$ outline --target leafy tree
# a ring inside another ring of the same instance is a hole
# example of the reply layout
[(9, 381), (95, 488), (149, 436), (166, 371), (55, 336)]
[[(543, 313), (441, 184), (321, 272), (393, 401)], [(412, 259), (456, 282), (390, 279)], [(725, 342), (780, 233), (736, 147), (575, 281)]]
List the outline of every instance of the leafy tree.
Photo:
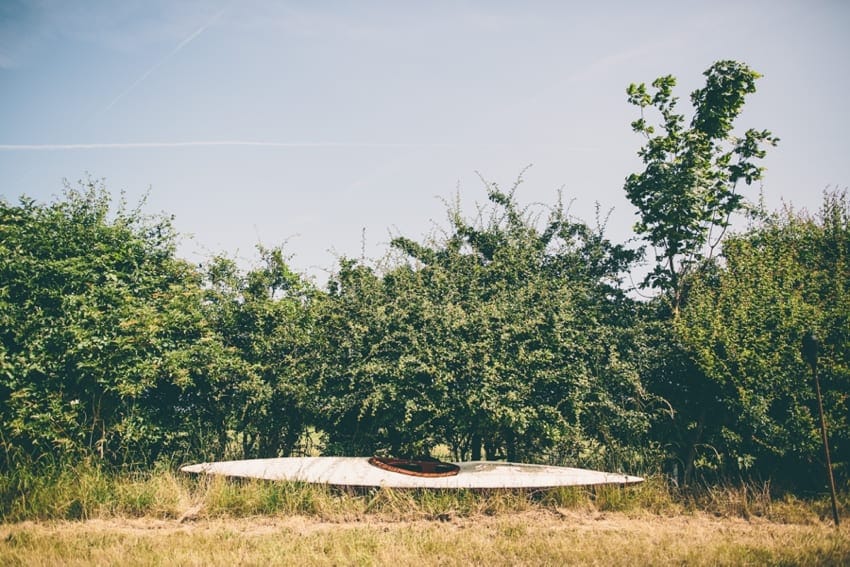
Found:
[(456, 209), (450, 211), (450, 226), (444, 238), (421, 243), (399, 237), (391, 244), (409, 259), (381, 276), (351, 261), (343, 262), (338, 276), (331, 283), (327, 310), (320, 326), (328, 335), (328, 351), (321, 381), (324, 414), (332, 418), (326, 426), (337, 434), (356, 434), (371, 441), (355, 449), (422, 452), (441, 442), (449, 445), (457, 458), (495, 457), (587, 461), (639, 440), (649, 424), (644, 408), (647, 398), (625, 354), (632, 339), (628, 332), (629, 303), (617, 286), (617, 277), (634, 255), (606, 241), (599, 232), (568, 219), (560, 204), (553, 208), (542, 228), (537, 228), (539, 214), (518, 205), (513, 194), (488, 184), (490, 207), (470, 222)]
[(230, 377), (233, 363), (206, 325), (200, 306), (202, 297), (199, 278), (191, 266), (174, 258), (174, 237), (169, 218), (150, 219), (123, 206), (110, 215), (110, 197), (102, 185), (90, 181), (79, 189), (67, 188), (63, 199), (44, 206), (24, 197), (17, 206), (0, 201), (0, 416), (3, 452), (0, 458), (7, 467), (17, 456), (78, 456), (91, 453), (113, 463), (149, 461), (164, 452), (197, 451), (209, 444), (220, 415), (214, 410), (219, 384)]
[[(406, 407), (413, 405), (422, 392), (411, 392), (398, 376), (406, 351), (410, 346), (398, 332), (410, 323), (394, 313), (395, 307), (406, 299), (402, 290), (392, 287), (392, 283), (377, 276), (372, 269), (347, 259), (342, 259), (338, 273), (328, 283), (328, 294), (317, 306), (317, 349), (320, 359), (314, 370), (318, 393), (315, 402), (315, 419), (317, 426), (329, 436), (326, 451), (332, 454), (370, 454), (385, 449), (395, 454), (415, 446), (414, 440), (402, 434), (411, 428), (404, 418)], [(429, 442), (423, 436), (416, 448), (421, 449)]]
[[(738, 182), (743, 181), (747, 186), (762, 178), (763, 169), (755, 161), (765, 156), (764, 145), (775, 145), (779, 139), (766, 130), (749, 129), (740, 137), (733, 135), (733, 124), (743, 108), (746, 96), (755, 92), (755, 81), (761, 76), (745, 65), (734, 61), (718, 61), (705, 72), (706, 85), (692, 93), (690, 98), (694, 111), (690, 124), (685, 127), (685, 116), (677, 112), (678, 98), (672, 94), (677, 81), (671, 76), (661, 77), (652, 82), (652, 92), (643, 84), (632, 84), (627, 88), (628, 102), (640, 108), (641, 117), (632, 123), (633, 130), (646, 137), (647, 143), (638, 153), (645, 165), (645, 169), (628, 177), (625, 186), (627, 197), (637, 207), (640, 219), (635, 228), (654, 249), (656, 265), (643, 284), (661, 289), (668, 294), (674, 313), (682, 304), (685, 278), (703, 258), (711, 256), (730, 222), (730, 216), (745, 207), (744, 200), (738, 192)], [(654, 108), (660, 116), (659, 124), (653, 126), (645, 114), (648, 108)]]
[(710, 463), (724, 471), (764, 475), (809, 489), (813, 479), (821, 480), (820, 441), (813, 387), (806, 364), (799, 355), (802, 336), (809, 329), (815, 329), (825, 343), (819, 365), (833, 444), (834, 461), (845, 476), (850, 452), (850, 425), (848, 421), (850, 380), (850, 209), (845, 193), (828, 194), (818, 218), (790, 211), (772, 216), (743, 235), (727, 239), (723, 254), (724, 264), (696, 279), (675, 331), (714, 390), (714, 397), (703, 399), (710, 417), (705, 424), (704, 447), (710, 449)]
[(311, 312), (315, 290), (288, 268), (282, 249), (259, 247), (262, 265), (243, 274), (233, 261), (221, 256), (213, 258), (205, 270), (206, 286), (204, 310), (211, 325), (220, 335), (222, 341), (242, 363), (245, 369), (230, 395), (230, 411), (227, 432), (237, 440), (238, 449), (230, 449), (237, 456), (246, 458), (288, 455), (294, 450), (308, 423), (310, 388), (305, 379), (308, 361), (312, 362), (311, 336), (313, 324)]

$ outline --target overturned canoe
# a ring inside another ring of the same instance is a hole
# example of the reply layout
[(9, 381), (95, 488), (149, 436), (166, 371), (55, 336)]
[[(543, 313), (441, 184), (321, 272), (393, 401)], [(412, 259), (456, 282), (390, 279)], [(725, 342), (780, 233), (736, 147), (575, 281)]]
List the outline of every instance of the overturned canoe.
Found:
[(621, 474), (565, 467), (491, 461), (448, 463), (355, 457), (295, 457), (203, 463), (181, 467), (183, 472), (236, 477), (326, 484), (338, 486), (453, 489), (544, 488), (614, 484), (628, 484), (642, 482), (643, 478)]

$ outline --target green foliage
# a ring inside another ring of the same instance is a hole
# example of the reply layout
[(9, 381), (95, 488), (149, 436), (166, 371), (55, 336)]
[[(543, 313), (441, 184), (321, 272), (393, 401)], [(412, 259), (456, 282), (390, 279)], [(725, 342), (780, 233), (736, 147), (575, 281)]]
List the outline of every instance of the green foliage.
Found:
[(845, 479), (850, 445), (850, 426), (848, 422), (850, 378), (850, 215), (846, 193), (827, 194), (820, 215), (815, 218), (791, 211), (771, 216), (745, 234), (728, 239), (724, 248), (724, 265), (694, 281), (685, 307), (676, 323), (676, 332), (716, 394), (705, 401), (711, 414), (705, 437), (725, 470), (751, 472), (807, 487), (822, 485), (825, 478), (820, 461), (822, 453), (811, 372), (800, 356), (801, 339), (808, 329), (814, 329), (824, 342), (819, 365), (835, 463)]
[(560, 204), (551, 209), (542, 229), (537, 227), (538, 214), (517, 204), (513, 193), (488, 184), (489, 207), (475, 221), (467, 221), (457, 208), (450, 210), (450, 226), (444, 239), (421, 244), (401, 237), (391, 243), (409, 259), (380, 276), (367, 267), (345, 260), (330, 288), (319, 326), (326, 340), (319, 382), (321, 390), (320, 425), (343, 452), (426, 453), (438, 443), (446, 443), (457, 458), (480, 458), (484, 447), (488, 458), (569, 460), (599, 463), (621, 448), (641, 444), (649, 422), (643, 406), (649, 400), (625, 354), (631, 341), (629, 303), (616, 285), (620, 272), (633, 258), (633, 254), (606, 241), (601, 233), (569, 219)]
[(267, 457), (289, 455), (294, 450), (308, 422), (311, 387), (306, 381), (307, 367), (314, 362), (310, 338), (313, 326), (312, 304), (317, 292), (288, 268), (282, 249), (258, 247), (263, 264), (243, 275), (232, 260), (222, 257), (213, 258), (205, 269), (204, 313), (207, 320), (238, 363), (240, 372), (226, 393), (227, 409), (226, 427), (220, 429), (220, 445), (227, 445), (229, 438), (235, 441), (229, 452), (236, 457)]
[[(0, 200), (0, 473), (23, 463), (49, 470), (51, 462), (84, 462), (97, 472), (117, 464), (147, 464), (163, 459), (272, 457), (304, 452), (307, 438), (327, 454), (388, 453), (399, 456), (449, 452), (457, 459), (502, 458), (654, 473), (663, 457), (687, 484), (696, 478), (770, 478), (805, 489), (820, 487), (820, 451), (812, 387), (798, 349), (804, 332), (812, 328), (824, 343), (819, 366), (837, 476), (850, 479), (850, 207), (845, 193), (830, 193), (816, 218), (791, 211), (763, 218), (743, 234), (725, 236), (732, 215), (747, 207), (737, 188), (760, 180), (759, 160), (777, 139), (765, 130), (733, 135), (733, 126), (759, 75), (743, 64), (722, 60), (706, 71), (706, 85), (691, 95), (694, 113), (689, 125), (677, 110), (672, 76), (628, 88), (629, 102), (642, 110), (632, 127), (648, 139), (639, 153), (646, 168), (628, 178), (624, 189), (641, 216), (636, 229), (655, 250), (657, 264), (644, 283), (662, 289), (657, 299), (638, 303), (625, 294), (619, 278), (640, 255), (604, 238), (604, 221), (593, 227), (571, 218), (562, 205), (523, 207), (514, 196), (521, 179), (508, 191), (487, 183), (487, 203), (470, 219), (455, 204), (443, 233), (420, 242), (402, 236), (391, 241), (396, 261), (379, 270), (345, 258), (322, 293), (292, 271), (281, 248), (259, 248), (261, 263), (247, 272), (222, 255), (198, 268), (174, 257), (175, 234), (169, 218), (150, 218), (121, 204), (114, 212), (104, 186), (90, 181), (47, 205), (23, 197), (16, 206)], [(280, 506), (313, 506), (286, 491), (261, 490), (246, 509), (264, 511)], [(72, 498), (50, 517), (80, 517), (101, 504)], [(146, 509), (154, 492), (145, 487), (127, 495), (130, 508)], [(34, 479), (4, 477), (3, 499)], [(369, 506), (407, 505), (399, 495), (381, 494)], [(94, 484), (90, 494), (104, 493), (97, 476), (79, 474)], [(606, 508), (621, 509), (620, 492), (613, 491)], [(643, 113), (652, 107), (661, 115), (656, 126)]]
[(174, 235), (169, 219), (148, 219), (122, 206), (110, 216), (110, 198), (102, 186), (90, 181), (78, 189), (67, 188), (63, 200), (44, 206), (24, 197), (17, 207), (0, 201), (0, 419), (2, 430), (0, 461), (7, 466), (17, 457), (55, 454), (78, 457), (92, 453), (111, 462), (149, 461), (161, 453), (196, 450), (205, 445), (218, 381), (225, 379), (228, 369), (200, 309), (202, 293), (199, 280), (190, 265), (174, 258)]
[[(634, 229), (654, 248), (656, 265), (644, 283), (669, 293), (674, 310), (678, 309), (682, 300), (683, 280), (702, 259), (718, 245), (732, 215), (744, 208), (744, 200), (737, 190), (739, 180), (748, 185), (760, 179), (763, 171), (754, 161), (765, 157), (764, 144), (775, 145), (778, 140), (768, 131), (747, 130), (741, 138), (732, 134), (733, 124), (742, 109), (746, 95), (755, 93), (755, 81), (761, 76), (745, 65), (734, 61), (719, 61), (706, 70), (706, 86), (691, 93), (694, 114), (689, 126), (685, 127), (685, 116), (676, 112), (678, 99), (672, 93), (677, 81), (671, 76), (660, 77), (651, 84), (654, 91), (648, 90), (645, 84), (629, 85), (628, 102), (640, 108), (642, 117), (632, 123), (633, 130), (646, 137), (647, 143), (638, 153), (645, 165), (645, 171), (628, 176), (625, 186), (627, 197), (638, 209), (640, 220)], [(651, 125), (644, 113), (651, 106), (661, 115), (659, 125)]]
[(441, 394), (440, 380), (435, 377), (435, 369), (419, 356), (424, 351), (442, 346), (426, 339), (435, 330), (432, 326), (433, 308), (418, 301), (413, 284), (414, 274), (408, 270), (397, 270), (382, 280), (369, 268), (344, 259), (337, 274), (329, 284), (329, 294), (317, 308), (318, 350), (321, 360), (316, 369), (318, 392), (316, 407), (316, 425), (329, 436), (328, 453), (369, 454), (385, 448), (398, 455), (402, 451), (424, 453), (438, 442), (429, 430), (428, 422), (438, 412), (433, 403)]

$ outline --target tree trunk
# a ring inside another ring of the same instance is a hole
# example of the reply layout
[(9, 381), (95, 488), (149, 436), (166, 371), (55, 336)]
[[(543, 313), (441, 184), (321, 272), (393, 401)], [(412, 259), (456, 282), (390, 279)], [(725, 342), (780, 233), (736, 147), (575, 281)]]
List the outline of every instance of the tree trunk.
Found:
[(482, 460), (482, 440), (480, 434), (473, 434), (471, 441), (471, 461), (478, 461)]
[(516, 445), (515, 436), (512, 430), (505, 433), (506, 455), (507, 461), (512, 462), (516, 462), (517, 460)]
[(706, 409), (703, 408), (698, 419), (696, 433), (688, 453), (685, 463), (685, 467), (683, 481), (683, 485), (687, 486), (691, 484), (693, 478), (695, 465), (694, 464), (696, 456), (696, 449), (701, 440), (705, 425), (706, 415)]

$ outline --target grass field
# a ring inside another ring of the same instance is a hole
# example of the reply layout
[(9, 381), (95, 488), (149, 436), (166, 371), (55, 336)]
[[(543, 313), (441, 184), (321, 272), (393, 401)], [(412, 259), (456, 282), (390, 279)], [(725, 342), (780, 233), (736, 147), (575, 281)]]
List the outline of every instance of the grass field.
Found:
[[(832, 524), (828, 498), (803, 499), (773, 494), (768, 486), (710, 487), (682, 492), (658, 477), (632, 487), (574, 488), (544, 492), (402, 491), (385, 490), (339, 491), (309, 485), (187, 477), (166, 469), (136, 474), (106, 473), (96, 467), (82, 465), (34, 475), (23, 469), (0, 478), (0, 565), (425, 565), (560, 565), (564, 564), (597, 565), (850, 565), (850, 524), (837, 529)], [(849, 508), (846, 494), (841, 500), (841, 512), (846, 516)]]
[(0, 565), (426, 565), (658, 565), (677, 564), (704, 565), (850, 565), (850, 531), (825, 525), (782, 524), (763, 520), (715, 517), (704, 514), (668, 517), (649, 514), (602, 513), (553, 510), (428, 520), (387, 521), (370, 517), (338, 522), (303, 516), (203, 519), (191, 521), (115, 518), (70, 522), (22, 523), (0, 526)]

